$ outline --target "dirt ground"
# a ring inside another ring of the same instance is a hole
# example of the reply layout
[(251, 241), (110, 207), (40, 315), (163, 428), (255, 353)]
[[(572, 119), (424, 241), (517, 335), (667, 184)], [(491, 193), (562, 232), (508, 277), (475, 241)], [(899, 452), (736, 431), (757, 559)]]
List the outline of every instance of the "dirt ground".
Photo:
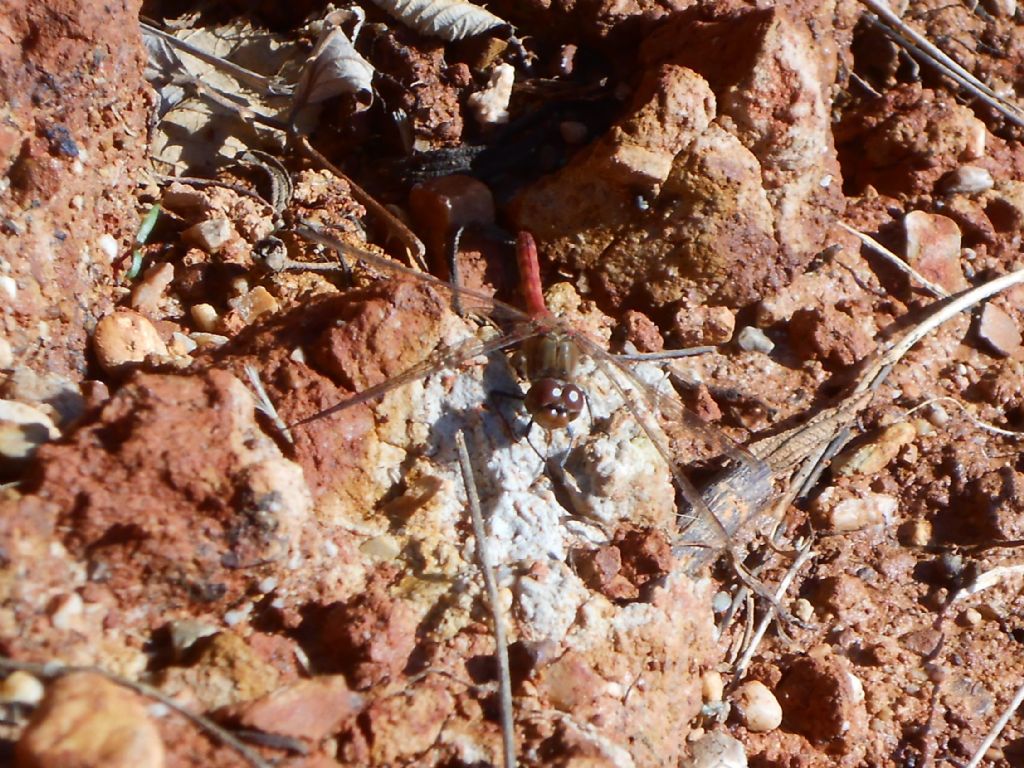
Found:
[[(1024, 77), (1024, 15), (1013, 0), (898, 3), (902, 40), (863, 2), (492, 0), (485, 9), (458, 0), (323, 7), (320, 3), (55, 2), (0, 5), (0, 697), (0, 763), (24, 766), (500, 766), (505, 736), (521, 766), (1024, 766), (1024, 731), (1013, 707), (1023, 684), (1024, 475), (1017, 430), (1024, 428), (1024, 279), (1024, 153), (1016, 90)], [(555, 329), (583, 351), (575, 379), (587, 401), (570, 429), (545, 430), (523, 410), (524, 366), (501, 334)], [(515, 239), (523, 230), (537, 239), (545, 301), (558, 320), (524, 314)], [(946, 53), (985, 88), (954, 81), (905, 43), (915, 32)], [(477, 541), (454, 443), (464, 433), (487, 534)], [(503, 708), (494, 615), (505, 626), (512, 708)], [(617, 357), (691, 348), (700, 353), (664, 362)], [(497, 600), (484, 587), (481, 550), (489, 559)]]

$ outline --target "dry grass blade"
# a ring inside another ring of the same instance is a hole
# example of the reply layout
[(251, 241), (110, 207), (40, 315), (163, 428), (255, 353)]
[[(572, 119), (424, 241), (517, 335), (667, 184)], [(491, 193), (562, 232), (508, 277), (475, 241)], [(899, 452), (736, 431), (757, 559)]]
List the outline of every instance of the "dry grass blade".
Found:
[(915, 280), (935, 296), (941, 298), (949, 297), (949, 293), (941, 286), (927, 279), (902, 259), (869, 236), (842, 222), (837, 222), (839, 226), (860, 239), (864, 245), (885, 259), (891, 264)]
[(513, 714), (513, 705), (506, 636), (499, 594), (489, 550), (486, 529), (464, 435), (460, 430), (456, 437), (460, 467), (466, 489), (476, 542), (476, 549), (487, 593), (494, 626), (495, 650), (499, 674), (500, 702), (502, 728), (504, 767), (511, 768), (516, 765), (516, 753)]
[(775, 615), (777, 607), (792, 583), (800, 569), (813, 557), (814, 553), (811, 547), (813, 540), (808, 540), (803, 547), (798, 549), (798, 554), (783, 578), (780, 582), (757, 627), (750, 636), (750, 640), (734, 670), (734, 681), (741, 680), (752, 659)]
[(988, 750), (1008, 723), (1010, 719), (1024, 701), (1024, 682), (1017, 689), (1010, 703), (993, 727), (979, 745), (972, 758), (965, 768), (977, 768), (985, 757)]
[(53, 679), (73, 673), (82, 672), (100, 675), (115, 684), (133, 691), (143, 696), (157, 701), (191, 721), (218, 741), (238, 752), (248, 763), (256, 768), (272, 768), (272, 764), (264, 759), (230, 732), (208, 718), (190, 711), (181, 704), (152, 686), (116, 675), (97, 667), (89, 666), (63, 666), (55, 663), (45, 664), (18, 661), (0, 655), (0, 669), (12, 671), (23, 671), (43, 679)]
[(419, 268), (426, 272), (425, 247), (416, 235), (396, 216), (344, 173), (313, 147), (305, 136), (298, 136), (298, 144), (303, 154), (350, 185), (353, 198), (362, 205), (373, 215), (386, 224), (391, 230), (394, 236), (404, 244), (410, 256)]
[(245, 364), (244, 369), (254, 393), (255, 407), (268, 418), (281, 433), (289, 444), (294, 444), (294, 440), (287, 426), (279, 415), (264, 387), (258, 371), (253, 365)]
[(1019, 107), (1006, 101), (931, 42), (904, 22), (895, 14), (884, 0), (861, 0), (878, 16), (872, 21), (891, 38), (918, 59), (934, 67), (941, 73), (949, 77), (974, 96), (990, 106), (1016, 125), (1024, 127), (1024, 114)]
[(481, 7), (464, 0), (372, 0), (375, 4), (395, 18), (421, 34), (440, 38), (448, 42), (454, 42), (502, 27), (509, 27), (508, 23)]

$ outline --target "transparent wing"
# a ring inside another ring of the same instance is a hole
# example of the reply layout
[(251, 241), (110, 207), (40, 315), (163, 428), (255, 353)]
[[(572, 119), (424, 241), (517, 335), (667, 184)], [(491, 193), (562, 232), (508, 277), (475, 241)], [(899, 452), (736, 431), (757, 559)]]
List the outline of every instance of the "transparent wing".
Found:
[(457, 296), (462, 307), (466, 311), (486, 315), (499, 322), (514, 323), (528, 323), (532, 320), (527, 314), (512, 305), (502, 302), (483, 292), (451, 284), (428, 273), (415, 270), (371, 252), (348, 244), (322, 231), (310, 223), (304, 223), (294, 228), (295, 233), (313, 242), (318, 243), (382, 271), (409, 278), (432, 286), (451, 296)]
[[(578, 333), (573, 333), (573, 338), (618, 391), (645, 433), (665, 460), (682, 495), (691, 508), (691, 518), (685, 526), (685, 543), (709, 548), (727, 546), (731, 535), (748, 519), (759, 511), (771, 490), (771, 472), (766, 464), (735, 443), (721, 431), (703, 421), (668, 393), (659, 392), (639, 379), (636, 374), (595, 342)], [(722, 471), (701, 493), (687, 477), (685, 467), (696, 462), (705, 462), (712, 459), (724, 461)], [(751, 486), (749, 493), (744, 484)]]
[(439, 347), (419, 363), (379, 384), (361, 391), (351, 397), (301, 420), (290, 426), (299, 426), (330, 415), (351, 407), (374, 400), (397, 388), (426, 377), (441, 370), (456, 368), (467, 360), (512, 346), (537, 333), (536, 329), (532, 323), (522, 323), (509, 332), (490, 339), (481, 339), (473, 336), (453, 345)]

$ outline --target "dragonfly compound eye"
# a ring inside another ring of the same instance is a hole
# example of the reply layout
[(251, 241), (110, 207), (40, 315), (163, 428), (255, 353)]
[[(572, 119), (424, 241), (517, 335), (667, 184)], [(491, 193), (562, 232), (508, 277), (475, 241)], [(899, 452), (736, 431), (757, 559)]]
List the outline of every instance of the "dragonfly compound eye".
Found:
[(585, 400), (583, 392), (579, 387), (559, 380), (548, 378), (535, 382), (531, 387), (525, 399), (525, 406), (536, 422), (547, 430), (564, 428), (582, 412)]

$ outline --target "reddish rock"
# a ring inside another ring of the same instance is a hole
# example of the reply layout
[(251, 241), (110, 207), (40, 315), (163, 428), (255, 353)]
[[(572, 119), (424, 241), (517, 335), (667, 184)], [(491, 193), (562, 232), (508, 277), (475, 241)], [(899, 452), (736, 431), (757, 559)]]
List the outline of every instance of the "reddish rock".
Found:
[(717, 307), (699, 306), (680, 309), (674, 317), (673, 330), (682, 347), (724, 344), (731, 339), (735, 330), (735, 314), (726, 307)]
[(407, 695), (397, 690), (394, 695), (379, 699), (367, 707), (360, 719), (359, 727), (340, 739), (339, 756), (353, 764), (370, 765), (397, 765), (409, 760), (414, 762), (436, 742), (446, 721), (452, 714), (454, 699), (441, 682), (432, 680), (426, 684), (418, 686), (414, 695)]
[(378, 578), (362, 593), (347, 603), (330, 607), (321, 618), (317, 618), (315, 645), (323, 667), (345, 672), (355, 688), (362, 690), (400, 676), (416, 644), (416, 628), (418, 617), (410, 604), (404, 600), (392, 598)]
[(905, 216), (903, 222), (907, 263), (926, 279), (952, 293), (962, 290), (968, 286), (961, 265), (961, 233), (956, 223), (947, 217), (914, 210)]
[(830, 368), (839, 369), (850, 366), (874, 350), (875, 344), (853, 317), (830, 306), (819, 308), (799, 310), (793, 314), (788, 327), (790, 340), (797, 353), (806, 358), (817, 358)]
[(991, 303), (986, 303), (981, 311), (976, 324), (976, 333), (979, 340), (984, 343), (989, 350), (998, 356), (1009, 357), (1016, 354), (1021, 348), (1022, 338), (1020, 330), (1016, 322), (1004, 311)]
[(28, 768), (162, 768), (164, 764), (164, 745), (139, 696), (116, 685), (100, 675), (89, 673), (73, 673), (60, 678), (49, 685), (44, 698), (18, 742), (16, 749), (19, 767)]
[(243, 727), (303, 740), (318, 742), (338, 731), (342, 723), (354, 717), (363, 707), (363, 698), (349, 690), (343, 676), (329, 675), (300, 681), (274, 691), (258, 699), (220, 712), (223, 716), (236, 721)]
[(628, 310), (623, 319), (627, 340), (633, 344), (640, 353), (654, 352), (660, 352), (664, 350), (664, 341), (655, 323), (648, 317), (642, 313)]
[(409, 195), (410, 212), (418, 226), (418, 230), (428, 250), (438, 262), (443, 261), (449, 240), (458, 228), (493, 224), (495, 219), (495, 207), (493, 197), (488, 187), (473, 177), (462, 175), (452, 175), (429, 180), (414, 186)]
[(39, 496), (59, 507), (68, 549), (88, 557), (94, 568), (101, 567), (108, 586), (118, 592), (144, 581), (149, 592), (140, 610), (162, 624), (170, 606), (183, 606), (193, 600), (207, 604), (240, 598), (247, 586), (239, 567), (280, 559), (296, 544), (312, 503), (298, 466), (284, 458), (256, 422), (252, 395), (240, 381), (221, 370), (194, 376), (136, 375), (105, 404), (96, 422), (78, 430), (71, 441), (47, 447), (40, 455)]
[(407, 280), (396, 280), (385, 285), (378, 294), (344, 304), (342, 316), (326, 329), (312, 350), (317, 362), (331, 375), (352, 391), (357, 392), (380, 383), (404, 371), (423, 359), (440, 340), (440, 322), (444, 309), (441, 298), (424, 285)]
[(247, 639), (226, 630), (208, 639), (199, 640), (196, 644), (202, 646), (192, 664), (186, 667), (169, 667), (160, 675), (160, 687), (166, 694), (196, 698), (206, 710), (225, 707), (267, 695), (278, 687), (280, 680), (280, 671), (263, 659), (251, 648)]
[(775, 692), (782, 707), (785, 725), (819, 744), (828, 743), (842, 752), (850, 752), (861, 747), (867, 732), (868, 720), (863, 691), (851, 672), (849, 662), (843, 657), (827, 653), (796, 658), (784, 672)]
[(575, 555), (575, 562), (580, 576), (589, 586), (613, 600), (634, 599), (640, 592), (621, 572), (622, 563), (620, 550), (615, 546), (606, 546), (593, 550), (581, 552)]
[(836, 129), (836, 141), (847, 177), (844, 181), (851, 189), (858, 190), (870, 185), (883, 194), (894, 195), (929, 194), (942, 176), (966, 162), (978, 161), (985, 153), (988, 136), (985, 125), (968, 107), (958, 102), (949, 92), (925, 89), (920, 83), (901, 83), (887, 89), (882, 98), (865, 101), (862, 106), (846, 113)]

